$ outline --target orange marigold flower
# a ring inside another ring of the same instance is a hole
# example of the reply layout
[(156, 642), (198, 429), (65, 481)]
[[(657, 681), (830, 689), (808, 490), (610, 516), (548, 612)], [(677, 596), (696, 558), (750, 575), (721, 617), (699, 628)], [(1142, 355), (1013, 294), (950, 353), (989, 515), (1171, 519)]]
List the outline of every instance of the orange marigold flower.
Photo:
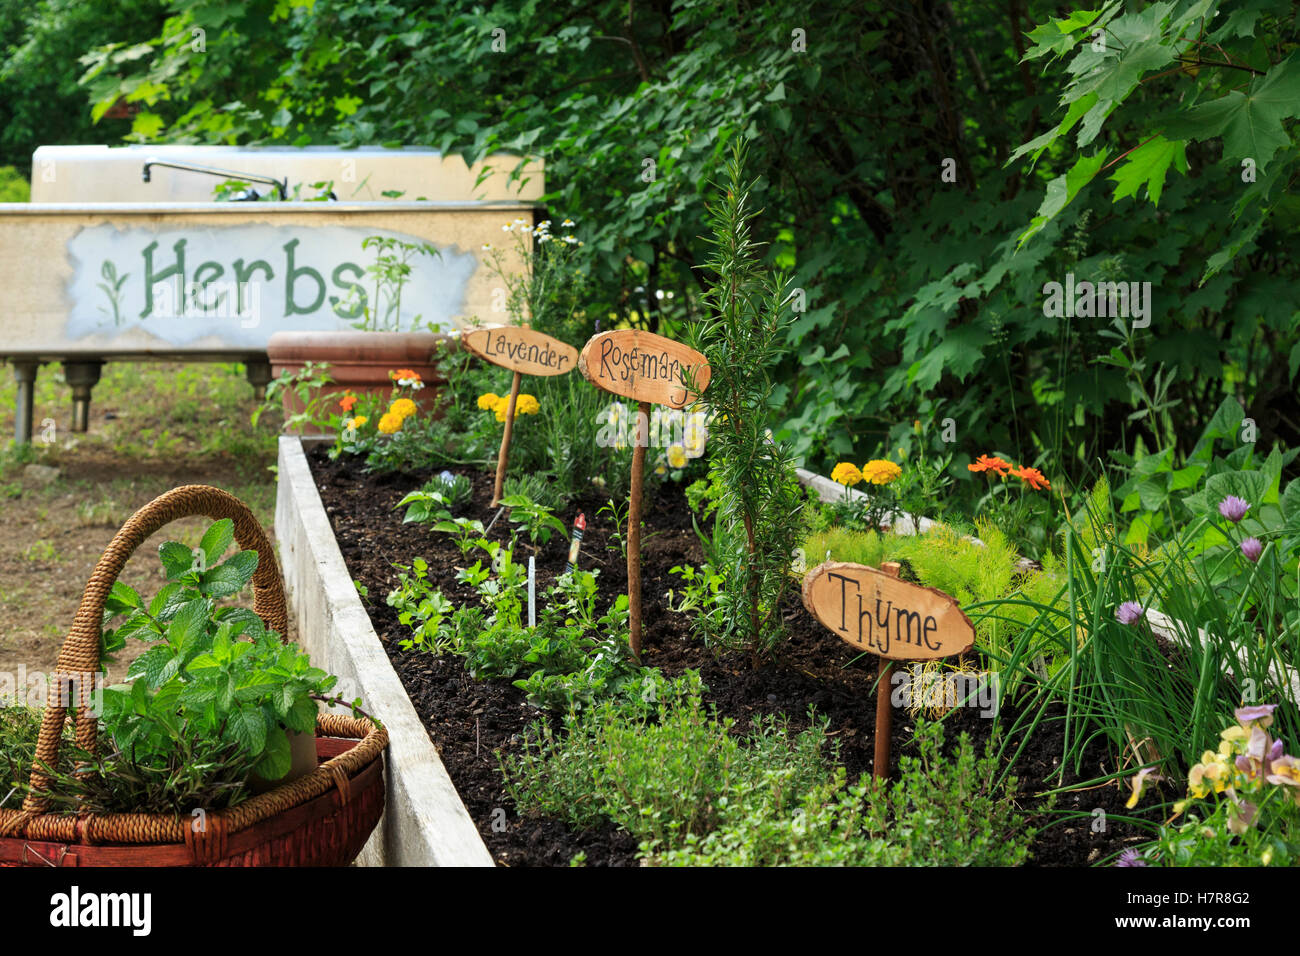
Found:
[(354, 407), (358, 399), (359, 398), (355, 395), (348, 393), (339, 401), (340, 408), (345, 412), (350, 412)]
[(1036, 490), (1043, 488), (1050, 488), (1050, 483), (1039, 470), (1032, 468), (1021, 466), (1011, 471), (1011, 474), (1019, 478), (1024, 482)]
[(975, 463), (968, 465), (968, 470), (972, 472), (981, 472), (996, 471), (1000, 477), (1004, 477), (1011, 471), (1012, 467), (1010, 463), (996, 456), (981, 455)]

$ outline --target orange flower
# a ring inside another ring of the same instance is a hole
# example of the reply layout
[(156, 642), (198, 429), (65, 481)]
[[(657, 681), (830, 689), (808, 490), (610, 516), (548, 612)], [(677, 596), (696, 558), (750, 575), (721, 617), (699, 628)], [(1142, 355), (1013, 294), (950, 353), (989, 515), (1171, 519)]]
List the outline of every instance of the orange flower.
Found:
[(1012, 468), (1010, 463), (997, 456), (981, 455), (974, 464), (967, 465), (970, 472), (979, 472), (996, 471), (1000, 477), (1005, 477)]
[(394, 371), (390, 371), (390, 378), (396, 381), (406, 380), (421, 381), (421, 376), (413, 370), (409, 369), (399, 369)]
[(1038, 490), (1042, 488), (1050, 488), (1050, 483), (1039, 470), (1032, 468), (1021, 466), (1016, 469), (1012, 469), (1011, 474), (1019, 478), (1034, 489)]
[(345, 412), (351, 412), (355, 405), (358, 399), (356, 395), (348, 393), (339, 402), (340, 408)]

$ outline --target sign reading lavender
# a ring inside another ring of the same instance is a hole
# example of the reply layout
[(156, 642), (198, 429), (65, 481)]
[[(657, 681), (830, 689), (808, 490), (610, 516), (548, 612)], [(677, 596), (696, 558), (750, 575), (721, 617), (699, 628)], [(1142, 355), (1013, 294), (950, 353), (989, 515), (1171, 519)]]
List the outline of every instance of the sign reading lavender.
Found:
[[(427, 328), (426, 322), (447, 329), (464, 310), (467, 285), (478, 264), (475, 254), (442, 247), (429, 254), (408, 254), (427, 240), (368, 227), (330, 226), (307, 228), (261, 224), (148, 230), (103, 224), (82, 229), (66, 246), (73, 272), (66, 289), (70, 305), (65, 332), (69, 340), (100, 333), (111, 337), (131, 329), (143, 329), (176, 346), (214, 335), (232, 346), (263, 348), (272, 333), (285, 330), (346, 330), (369, 318), (369, 327), (397, 331)], [(406, 258), (410, 270), (396, 297), (372, 268), (381, 254)], [(381, 252), (362, 246), (373, 235), (395, 240)]]

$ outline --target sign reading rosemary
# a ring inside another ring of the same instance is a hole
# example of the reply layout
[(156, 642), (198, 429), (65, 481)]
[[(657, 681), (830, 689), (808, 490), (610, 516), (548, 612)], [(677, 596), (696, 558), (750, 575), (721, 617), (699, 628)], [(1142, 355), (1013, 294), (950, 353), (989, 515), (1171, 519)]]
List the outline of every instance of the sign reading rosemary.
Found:
[(597, 334), (590, 339), (579, 357), (579, 367), (585, 377), (599, 388), (621, 396), (680, 409), (693, 400), (684, 384), (683, 371), (689, 369), (695, 370), (697, 388), (702, 393), (709, 382), (710, 370), (705, 356), (683, 344), (642, 330), (614, 330)]
[[(651, 404), (661, 404), (680, 409), (699, 398), (707, 387), (711, 374), (707, 359), (699, 352), (683, 344), (652, 333), (636, 330), (616, 330), (595, 334), (583, 347), (578, 359), (579, 370), (593, 384), (603, 390), (638, 401), (638, 422), (649, 422)], [(634, 445), (630, 484), (627, 533), (627, 578), (629, 613), (629, 643), (635, 657), (640, 658), (642, 628), (641, 618), (640, 532), (645, 450), (649, 436), (639, 427)], [(688, 379), (692, 380), (694, 391), (688, 388)]]

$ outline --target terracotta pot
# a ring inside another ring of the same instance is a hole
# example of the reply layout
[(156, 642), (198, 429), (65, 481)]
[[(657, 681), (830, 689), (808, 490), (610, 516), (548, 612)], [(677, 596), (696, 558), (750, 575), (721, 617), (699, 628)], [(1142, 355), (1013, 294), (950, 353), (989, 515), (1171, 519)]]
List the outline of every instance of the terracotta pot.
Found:
[[(420, 375), (426, 387), (416, 394), (416, 402), (426, 410), (432, 410), (440, 386), (444, 384), (432, 362), (436, 350), (448, 342), (459, 348), (459, 340), (442, 333), (421, 332), (311, 331), (285, 331), (275, 333), (270, 337), (267, 348), (273, 376), (277, 377), (286, 369), (293, 373), (300, 371), (306, 362), (327, 363), (332, 383), (322, 389), (326, 396), (349, 392), (359, 395), (377, 394), (387, 398), (393, 386), (388, 372), (399, 369), (411, 369)], [(282, 393), (286, 418), (304, 409), (295, 392), (287, 390)]]

